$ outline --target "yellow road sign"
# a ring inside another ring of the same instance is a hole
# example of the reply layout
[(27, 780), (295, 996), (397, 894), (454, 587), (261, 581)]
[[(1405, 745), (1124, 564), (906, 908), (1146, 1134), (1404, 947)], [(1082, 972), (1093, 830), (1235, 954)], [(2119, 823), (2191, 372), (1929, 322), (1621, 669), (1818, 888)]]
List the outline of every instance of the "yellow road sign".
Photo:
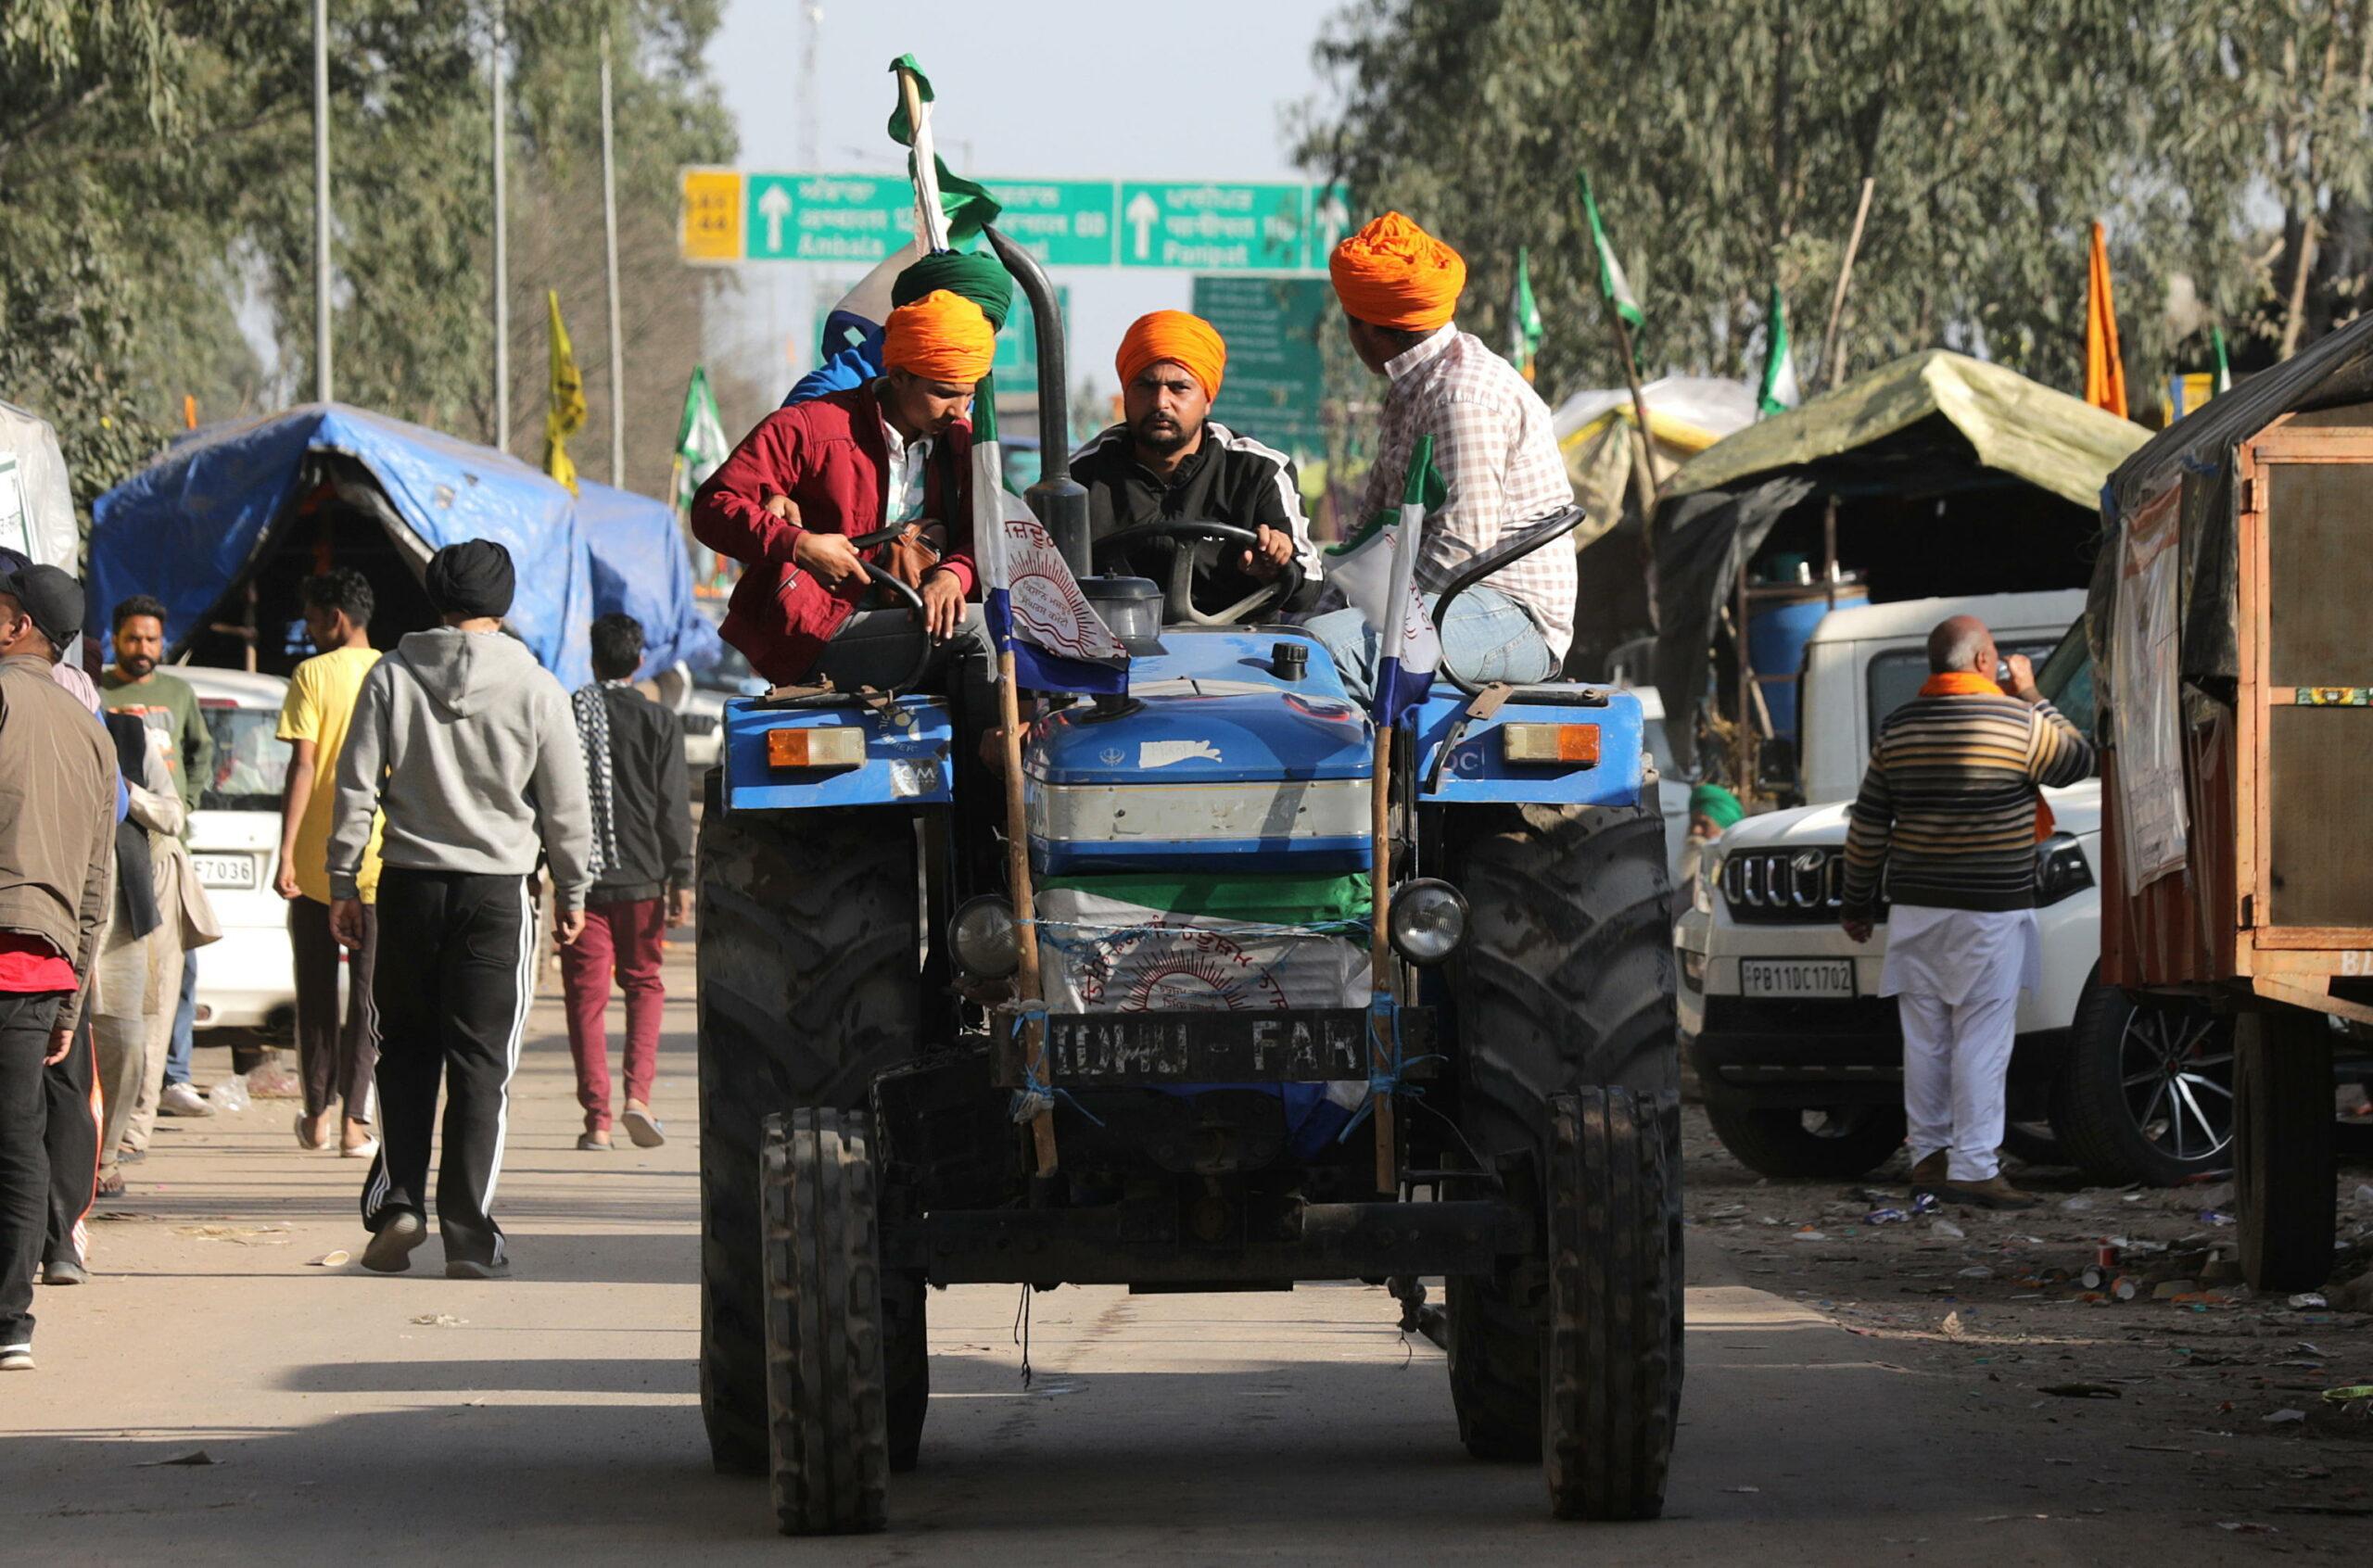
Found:
[(680, 247), (683, 259), (691, 263), (738, 264), (743, 258), (742, 174), (735, 170), (685, 169), (681, 178)]

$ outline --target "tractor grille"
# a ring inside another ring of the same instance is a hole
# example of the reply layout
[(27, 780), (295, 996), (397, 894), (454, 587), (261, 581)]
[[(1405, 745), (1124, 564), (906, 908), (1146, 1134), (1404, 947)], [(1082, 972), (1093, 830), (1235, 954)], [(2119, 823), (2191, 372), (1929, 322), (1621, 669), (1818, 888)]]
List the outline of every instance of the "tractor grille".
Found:
[(1724, 857), (1720, 887), (1733, 920), (1743, 924), (1823, 924), (1835, 922), (1842, 917), (1845, 857), (1842, 850), (1820, 847), (1737, 851)]

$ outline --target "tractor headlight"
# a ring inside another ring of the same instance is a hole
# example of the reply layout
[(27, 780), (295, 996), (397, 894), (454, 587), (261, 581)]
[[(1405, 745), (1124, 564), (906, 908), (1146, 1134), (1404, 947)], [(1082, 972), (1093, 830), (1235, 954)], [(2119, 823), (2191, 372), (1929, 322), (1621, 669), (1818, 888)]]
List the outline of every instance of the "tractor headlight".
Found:
[(973, 897), (959, 907), (950, 922), (950, 938), (957, 960), (967, 972), (983, 979), (1000, 979), (1014, 972), (1019, 965), (1018, 931), (1012, 907), (1007, 899), (994, 894)]
[(2094, 885), (2094, 879), (2079, 841), (2072, 835), (2058, 832), (2037, 844), (2037, 905), (2046, 907)]
[(1468, 907), (1462, 894), (1445, 881), (1421, 878), (1393, 891), (1390, 900), (1389, 934), (1393, 948), (1406, 960), (1420, 967), (1442, 963), (1459, 945), (1468, 930)]

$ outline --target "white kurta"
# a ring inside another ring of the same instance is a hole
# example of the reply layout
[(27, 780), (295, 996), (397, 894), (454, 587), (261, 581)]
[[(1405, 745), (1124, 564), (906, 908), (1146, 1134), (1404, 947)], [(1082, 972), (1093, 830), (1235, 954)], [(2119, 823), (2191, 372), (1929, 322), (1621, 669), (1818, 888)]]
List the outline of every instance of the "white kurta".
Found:
[(1948, 1181), (1983, 1182), (1996, 1175), (2006, 1112), (2005, 1087), (2015, 1031), (2018, 996), (2039, 983), (2040, 941), (2033, 909), (1986, 912), (1897, 904), (1890, 912), (1879, 993), (1897, 996), (1904, 1041), (1904, 1089), (1910, 1151), (1915, 1162), (1939, 1150), (1948, 1150)]

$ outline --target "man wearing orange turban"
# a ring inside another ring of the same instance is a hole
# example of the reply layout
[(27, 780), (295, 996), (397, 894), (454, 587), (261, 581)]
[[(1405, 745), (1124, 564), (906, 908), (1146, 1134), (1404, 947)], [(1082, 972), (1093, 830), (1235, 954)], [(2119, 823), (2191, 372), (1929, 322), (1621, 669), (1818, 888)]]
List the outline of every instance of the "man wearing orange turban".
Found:
[[(1466, 267), (1456, 252), (1399, 212), (1388, 212), (1338, 245), (1328, 269), (1356, 354), (1371, 372), (1389, 378), (1372, 463), (1355, 516), (1364, 519), (1396, 509), (1417, 436), (1433, 436), (1433, 462), (1447, 486), (1447, 499), (1425, 519), (1415, 581), (1429, 604), (1469, 561), (1573, 504), (1572, 487), (1555, 438), (1550, 411), (1521, 373), (1453, 321)], [(1555, 675), (1572, 639), (1577, 578), (1574, 550), (1560, 540), (1523, 555), (1456, 598), (1440, 628), (1443, 663), (1474, 681), (1539, 682)], [(1330, 609), (1312, 619), (1307, 628), (1328, 648), (1354, 699), (1365, 702), (1377, 661), (1377, 632), (1355, 608)]]
[(972, 557), (969, 408), (975, 385), (990, 372), (996, 334), (977, 303), (937, 289), (891, 311), (885, 324), (881, 378), (775, 411), (754, 430), (698, 491), (692, 511), (692, 532), (709, 548), (745, 563), (719, 631), (759, 675), (776, 685), (826, 679), (844, 689), (890, 686), (911, 667), (915, 654), (913, 612), (873, 585), (852, 537), (906, 524), (903, 541), (873, 550), (871, 563), (908, 580), (924, 602), (924, 626), (938, 647), (934, 675), (953, 657), (965, 662), (955, 685), (984, 693), (988, 647), (977, 607), (966, 609), (978, 579)]
[[(1125, 418), (1080, 449), (1072, 461), (1071, 475), (1088, 490), (1091, 541), (1153, 524), (1217, 523), (1250, 531), (1257, 542), (1250, 547), (1232, 539), (1214, 549), (1186, 528), (1114, 546), (1122, 559), (1100, 563), (1168, 584), (1176, 570), (1190, 571), (1194, 606), (1207, 614), (1233, 610), (1247, 617), (1314, 601), (1319, 568), (1301, 508), (1294, 466), (1287, 456), (1208, 417), (1224, 382), (1226, 346), (1210, 322), (1182, 310), (1159, 310), (1140, 318), (1126, 331), (1115, 357)], [(1302, 588), (1270, 588), (1297, 561)]]

